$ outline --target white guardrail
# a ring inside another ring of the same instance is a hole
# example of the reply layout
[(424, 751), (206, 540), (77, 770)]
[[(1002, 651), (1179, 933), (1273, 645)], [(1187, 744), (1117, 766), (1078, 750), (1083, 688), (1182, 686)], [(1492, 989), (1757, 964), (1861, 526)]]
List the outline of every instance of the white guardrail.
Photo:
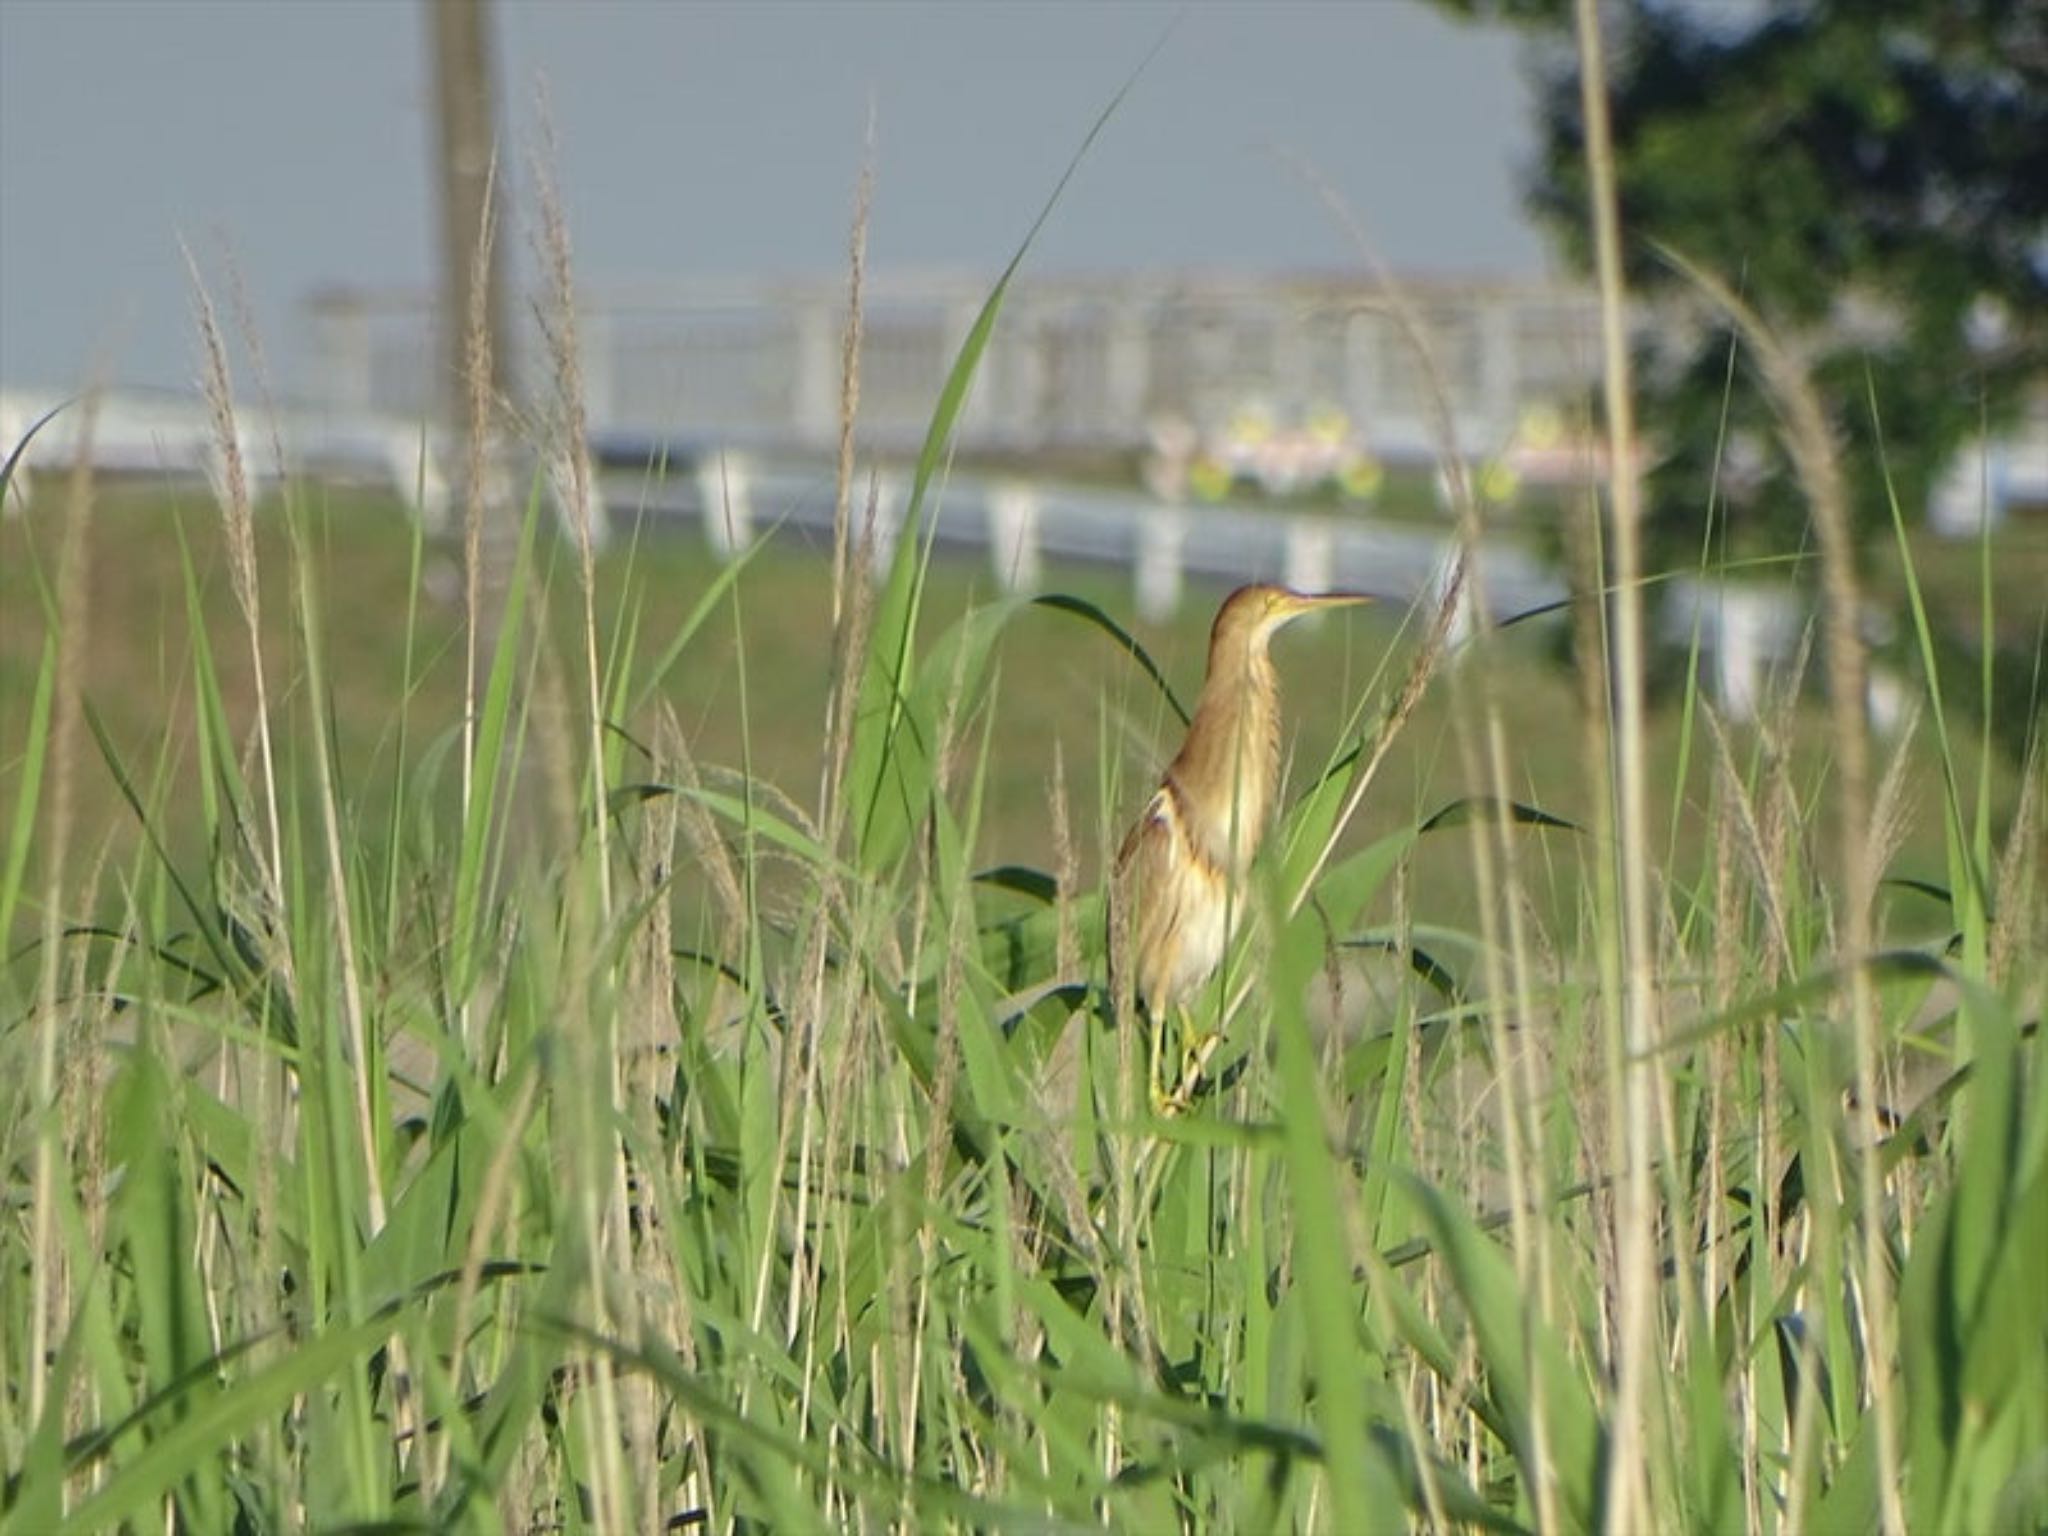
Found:
[[(1050, 561), (1080, 561), (1130, 570), (1140, 608), (1157, 616), (1173, 609), (1187, 580), (1282, 580), (1303, 588), (1355, 586), (1406, 599), (1429, 590), (1441, 577), (1452, 547), (1447, 533), (1379, 520), (1358, 512), (1297, 512), (1246, 505), (1175, 504), (1138, 491), (1080, 489), (1021, 478), (952, 476), (930, 496), (934, 537), (949, 549), (980, 552), (1006, 588), (1032, 589)], [(818, 464), (700, 447), (685, 451), (655, 474), (644, 453), (603, 449), (594, 479), (608, 528), (692, 529), (721, 553), (776, 527), (816, 534), (830, 529), (834, 496), (830, 472)], [(238, 411), (233, 428), (245, 473), (259, 495), (283, 473), (387, 489), (436, 526), (449, 515), (449, 491), (436, 436), (396, 420), (288, 408), (276, 412)], [(208, 407), (197, 396), (117, 390), (102, 395), (90, 411), (91, 457), (98, 473), (220, 484), (222, 459)], [(11, 453), (31, 427), (55, 409), (22, 456), (6, 504), (11, 515), (75, 460), (89, 423), (86, 404), (49, 393), (0, 392), (0, 454)], [(1498, 610), (1515, 611), (1561, 597), (1561, 584), (1539, 562), (1505, 545), (1485, 554), (1486, 586)], [(876, 534), (882, 551), (892, 546), (907, 513), (908, 476), (884, 469), (876, 478)]]

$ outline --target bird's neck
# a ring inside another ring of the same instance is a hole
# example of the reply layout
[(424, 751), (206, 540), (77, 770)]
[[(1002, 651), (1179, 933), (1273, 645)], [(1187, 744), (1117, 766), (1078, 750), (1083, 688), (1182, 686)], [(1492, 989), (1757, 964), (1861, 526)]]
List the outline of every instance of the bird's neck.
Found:
[(1277, 676), (1263, 640), (1213, 646), (1207, 674), (1186, 744), (1169, 773), (1204, 811), (1198, 835), (1209, 858), (1236, 875), (1250, 864), (1263, 834), (1277, 780), (1279, 756)]

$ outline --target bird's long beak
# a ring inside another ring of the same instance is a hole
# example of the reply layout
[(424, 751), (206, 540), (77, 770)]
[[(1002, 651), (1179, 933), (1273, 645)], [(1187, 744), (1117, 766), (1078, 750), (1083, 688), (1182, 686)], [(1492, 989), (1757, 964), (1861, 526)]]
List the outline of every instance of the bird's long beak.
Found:
[(1374, 595), (1368, 593), (1339, 591), (1319, 594), (1289, 593), (1281, 606), (1287, 619), (1328, 608), (1361, 605), (1375, 601)]

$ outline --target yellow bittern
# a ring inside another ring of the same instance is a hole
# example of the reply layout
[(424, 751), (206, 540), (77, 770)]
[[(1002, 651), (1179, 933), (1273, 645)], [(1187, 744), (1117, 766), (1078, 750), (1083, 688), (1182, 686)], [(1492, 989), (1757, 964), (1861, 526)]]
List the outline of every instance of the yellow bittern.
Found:
[(1184, 1109), (1212, 1046), (1186, 1032), (1176, 1085), (1162, 1090), (1160, 1060), (1165, 1017), (1188, 1001), (1220, 964), (1246, 900), (1242, 884), (1269, 820), (1280, 768), (1278, 675), (1268, 652), (1271, 635), (1290, 620), (1320, 609), (1369, 601), (1363, 594), (1306, 595), (1277, 585), (1248, 585), (1234, 592), (1223, 602), (1212, 628), (1205, 680), (1184, 742), (1118, 853), (1115, 870), (1116, 919), (1112, 937), (1116, 965), (1127, 963), (1132, 995), (1152, 1026), (1154, 1103), (1163, 1110)]

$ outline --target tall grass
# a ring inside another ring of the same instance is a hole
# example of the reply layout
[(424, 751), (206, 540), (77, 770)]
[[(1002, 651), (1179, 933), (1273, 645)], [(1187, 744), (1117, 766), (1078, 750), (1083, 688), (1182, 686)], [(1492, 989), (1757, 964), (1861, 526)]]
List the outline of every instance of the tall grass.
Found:
[[(485, 598), (473, 517), (460, 708), (424, 718), (413, 641), (390, 688), (391, 783), (375, 787), (339, 744), (330, 525), (307, 487), (280, 506), (288, 630), (261, 623), (257, 510), (224, 478), (225, 537), (258, 703), (232, 708), (198, 561), (186, 561), (158, 752), (136, 752), (98, 722), (78, 658), (102, 625), (83, 575), (94, 489), (82, 469), (60, 520), (32, 676), (5, 745), (15, 841), (0, 864), (0, 930), (25, 940), (0, 975), (9, 1220), (0, 1229), (5, 1524), (20, 1530), (857, 1528), (2023, 1530), (2048, 1520), (2048, 1328), (2032, 1285), (2048, 1236), (2048, 1081), (2040, 1064), (2042, 755), (2035, 747), (2001, 843), (1933, 676), (1925, 605), (1926, 729), (1897, 750), (1938, 756), (1949, 882), (1879, 906), (1897, 776), (1861, 785), (1842, 682), (1818, 753), (1791, 694), (1753, 730), (1686, 696), (1713, 766), (1691, 863), (1608, 820), (1648, 753), (1605, 718), (1615, 679), (1602, 644), (1584, 646), (1583, 774), (1618, 787), (1579, 825), (1531, 802), (1480, 636), (1448, 684), (1468, 772), (1369, 834), (1353, 822), (1445, 659), (1451, 596), (1355, 688), (1296, 687), (1293, 705), (1344, 721), (1335, 749), (1303, 762), (1252, 897), (1262, 912), (1206, 1000), (1228, 1023), (1191, 1114), (1153, 1118), (1139, 1040), (1107, 1023), (1099, 869), (1136, 797), (1125, 737), (1175, 728), (1163, 668), (1100, 605), (1070, 592), (993, 602), (931, 624), (929, 506), (1009, 276), (995, 287), (936, 405), (907, 524), (883, 567), (855, 469), (865, 189), (853, 222), (843, 441), (814, 799), (758, 770), (750, 550), (685, 614), (632, 545), (604, 557), (571, 520), (571, 639), (549, 621), (558, 572), (537, 483), (500, 593)], [(1098, 771), (1055, 778), (1037, 867), (987, 863), (1004, 694), (1032, 664), (1025, 613), (1099, 639)], [(739, 763), (705, 763), (668, 690), (731, 627)], [(109, 775), (141, 838), (76, 825), (67, 785)], [(1469, 921), (1417, 902), (1443, 869), (1474, 890)], [(557, 322), (573, 315), (560, 211), (549, 218)], [(572, 404), (536, 454), (579, 474)], [(202, 323), (232, 467), (226, 345)], [(1581, 633), (1603, 636), (1606, 572), (1587, 594)], [(418, 542), (405, 633), (426, 628)]]

